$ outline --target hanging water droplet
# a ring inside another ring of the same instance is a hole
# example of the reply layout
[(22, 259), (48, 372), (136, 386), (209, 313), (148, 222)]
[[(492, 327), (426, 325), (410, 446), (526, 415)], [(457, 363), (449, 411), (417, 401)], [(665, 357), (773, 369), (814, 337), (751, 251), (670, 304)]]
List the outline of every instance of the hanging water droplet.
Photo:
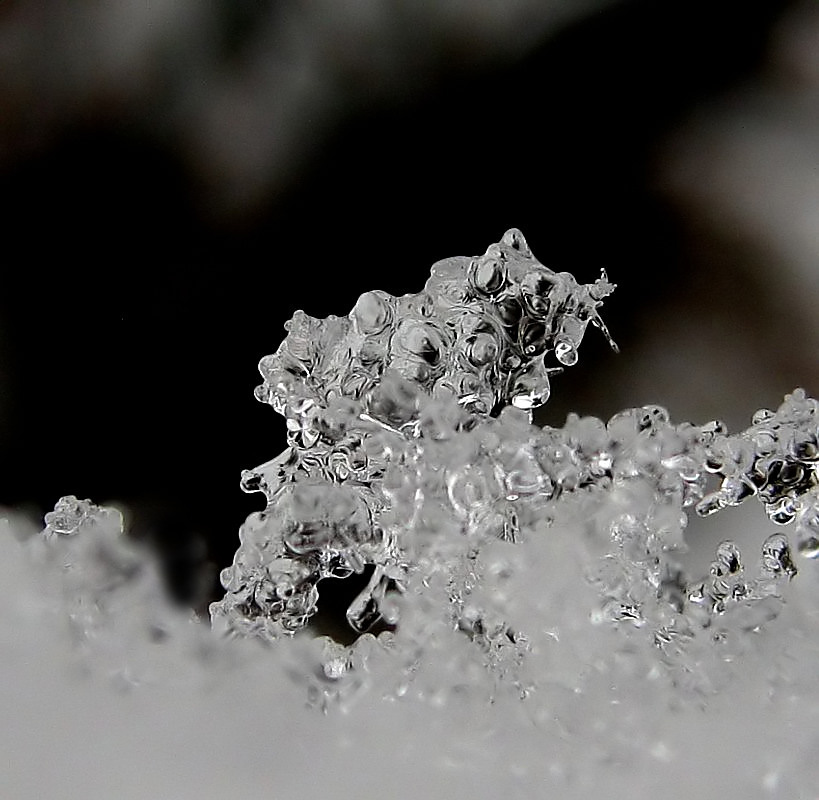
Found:
[(539, 407), (548, 401), (550, 394), (550, 386), (547, 374), (538, 374), (531, 372), (518, 375), (511, 393), (511, 403), (516, 408), (527, 411)]

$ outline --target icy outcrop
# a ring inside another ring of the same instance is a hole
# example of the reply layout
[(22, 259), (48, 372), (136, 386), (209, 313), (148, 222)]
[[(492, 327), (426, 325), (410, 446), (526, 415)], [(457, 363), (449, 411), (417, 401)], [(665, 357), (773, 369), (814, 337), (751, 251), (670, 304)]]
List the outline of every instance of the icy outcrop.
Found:
[[(481, 654), (466, 655), (507, 676), (526, 694), (539, 682), (520, 678), (534, 650), (527, 609), (551, 592), (546, 586), (513, 598), (491, 585), (495, 556), (521, 546), (529, 558), (537, 540), (574, 538), (570, 545), (586, 567), (574, 580), (590, 582), (598, 595), (580, 613), (599, 622), (640, 627), (671, 674), (696, 650), (698, 659), (720, 659), (719, 647), (699, 651), (703, 639), (732, 640), (734, 630), (755, 629), (778, 615), (784, 587), (797, 572), (787, 537), (774, 532), (763, 542), (759, 570), (749, 575), (734, 544), (720, 544), (708, 578), (691, 581), (677, 562), (690, 505), (703, 517), (756, 495), (775, 524), (786, 524), (798, 516), (798, 549), (810, 558), (817, 553), (819, 404), (797, 389), (777, 411), (758, 410), (749, 429), (731, 436), (721, 422), (672, 424), (664, 408), (649, 406), (622, 412), (608, 421), (571, 415), (562, 429), (531, 426), (531, 409), (548, 400), (551, 374), (576, 363), (579, 345), (590, 322), (610, 338), (597, 309), (614, 288), (605, 275), (589, 286), (542, 266), (532, 255), (520, 231), (510, 230), (481, 257), (448, 259), (436, 264), (422, 293), (395, 298), (380, 292), (365, 293), (348, 316), (315, 320), (298, 311), (279, 350), (259, 364), (264, 380), (255, 395), (286, 417), (290, 447), (276, 459), (243, 474), (243, 488), (264, 493), (268, 506), (245, 523), (233, 565), (222, 572), (226, 597), (211, 607), (214, 624), (222, 630), (274, 640), (302, 629), (319, 607), (321, 583), (371, 571), (368, 585), (347, 609), (348, 624), (359, 633), (387, 623), (377, 640), (400, 662), (401, 654), (422, 652), (430, 624), (457, 631)], [(362, 643), (346, 648), (329, 643), (324, 667), (337, 680), (349, 672)]]
[[(319, 581), (362, 572), (367, 564), (375, 566), (370, 586), (347, 612), (351, 626), (362, 632), (380, 617), (379, 603), (391, 587), (404, 585), (420, 554), (413, 552), (418, 527), (497, 525), (515, 539), (515, 507), (499, 504), (519, 480), (534, 480), (537, 485), (520, 487), (526, 495), (552, 482), (530, 455), (517, 455), (518, 441), (499, 444), (526, 474), (502, 476), (504, 465), (495, 458), (497, 447), (483, 440), (493, 429), (486, 421), (508, 406), (529, 411), (548, 400), (551, 374), (577, 362), (579, 346), (589, 322), (607, 332), (596, 309), (613, 288), (604, 275), (591, 285), (579, 285), (569, 273), (553, 273), (533, 257), (520, 231), (510, 230), (480, 258), (452, 258), (437, 263), (422, 293), (397, 298), (373, 290), (361, 296), (349, 316), (316, 320), (299, 311), (286, 326), (289, 334), (277, 352), (259, 363), (264, 380), (255, 395), (287, 418), (289, 448), (277, 458), (243, 475), (243, 488), (265, 493), (268, 508), (248, 520), (240, 534), (242, 543), (233, 565), (222, 573), (227, 597), (212, 609), (213, 618), (233, 629), (272, 637), (301, 628), (317, 608)], [(445, 512), (413, 525), (412, 519), (442, 498), (450, 498)]]

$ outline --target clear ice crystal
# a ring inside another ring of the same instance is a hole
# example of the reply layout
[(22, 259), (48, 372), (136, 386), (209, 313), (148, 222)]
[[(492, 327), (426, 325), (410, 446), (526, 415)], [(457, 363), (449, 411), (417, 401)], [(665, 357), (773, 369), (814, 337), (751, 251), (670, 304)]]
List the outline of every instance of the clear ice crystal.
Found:
[[(688, 507), (704, 517), (756, 495), (772, 521), (782, 525), (798, 517), (797, 549), (806, 556), (816, 555), (819, 513), (816, 472), (819, 461), (817, 403), (796, 389), (777, 411), (757, 411), (748, 430), (730, 435), (722, 422), (674, 424), (659, 405), (629, 409), (606, 421), (570, 414), (562, 428), (532, 426), (531, 410), (549, 399), (549, 376), (576, 362), (578, 346), (590, 321), (610, 338), (597, 309), (614, 288), (605, 275), (588, 286), (543, 266), (533, 257), (520, 232), (513, 229), (479, 258), (451, 258), (437, 263), (422, 293), (395, 298), (377, 290), (361, 295), (350, 315), (317, 320), (297, 311), (277, 352), (259, 363), (264, 382), (255, 395), (286, 417), (290, 447), (275, 459), (241, 476), (244, 490), (263, 492), (267, 508), (246, 520), (233, 564), (221, 573), (226, 596), (210, 608), (215, 629), (274, 640), (306, 628), (320, 601), (321, 582), (371, 571), (368, 583), (347, 610), (347, 623), (359, 634), (386, 622), (388, 630), (373, 638), (405, 666), (395, 672), (416, 676), (421, 652), (434, 652), (438, 638), (452, 648), (452, 631), (470, 644), (472, 655), (455, 660), (464, 670), (470, 657), (526, 695), (535, 683), (526, 664), (543, 645), (527, 626), (525, 602), (508, 592), (508, 585), (527, 585), (527, 566), (501, 567), (485, 553), (521, 545), (532, 564), (536, 548), (545, 546), (584, 563), (581, 573), (595, 592), (585, 613), (592, 622), (642, 630), (669, 673), (707, 674), (690, 666), (708, 662), (707, 642), (733, 640), (735, 631), (757, 629), (780, 614), (785, 586), (796, 573), (787, 537), (775, 533), (765, 541), (757, 574), (749, 575), (733, 542), (720, 544), (709, 575), (696, 581), (685, 575), (675, 556), (683, 549)], [(359, 645), (355, 642), (346, 656), (336, 654), (324, 666), (335, 682), (352, 673), (337, 668)], [(555, 600), (554, 587), (539, 585), (525, 599), (532, 604), (534, 592)]]
[(100, 509), (88, 500), (79, 500), (75, 496), (71, 495), (60, 498), (55, 505), (54, 509), (46, 514), (44, 520), (45, 524), (44, 535), (47, 538), (63, 535), (68, 536), (76, 534), (84, 523), (95, 518), (96, 514)]
[(489, 531), (514, 541), (519, 525), (514, 500), (532, 495), (549, 496), (555, 489), (551, 475), (539, 465), (534, 451), (482, 440), (497, 435), (489, 421), (510, 406), (524, 411), (526, 418), (549, 398), (550, 376), (577, 361), (577, 351), (589, 322), (600, 329), (614, 346), (597, 310), (614, 288), (604, 274), (591, 285), (578, 284), (571, 274), (554, 272), (536, 261), (520, 231), (510, 230), (480, 258), (449, 258), (435, 264), (423, 292), (396, 298), (378, 290), (363, 293), (348, 316), (313, 319), (300, 311), (285, 326), (289, 334), (276, 353), (260, 360), (263, 381), (255, 395), (286, 417), (289, 448), (277, 458), (241, 476), (244, 490), (264, 492), (268, 507), (245, 524), (235, 562), (221, 574), (226, 598), (213, 606), (212, 617), (234, 630), (274, 637), (301, 629), (317, 608), (319, 581), (362, 572), (369, 563), (375, 567), (371, 582), (346, 614), (352, 627), (363, 632), (381, 617), (380, 602), (391, 587), (402, 587), (414, 562), (411, 543), (413, 527), (426, 524), (418, 515), (442, 492), (449, 500), (450, 519), (435, 522), (467, 532)]

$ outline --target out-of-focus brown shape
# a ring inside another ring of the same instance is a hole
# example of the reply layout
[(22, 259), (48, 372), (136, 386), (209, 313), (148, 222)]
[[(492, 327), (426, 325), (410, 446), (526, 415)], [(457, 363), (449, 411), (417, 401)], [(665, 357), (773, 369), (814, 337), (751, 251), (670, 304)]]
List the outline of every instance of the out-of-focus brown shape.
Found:
[[(676, 205), (689, 232), (701, 274), (692, 275), (692, 287), (699, 286), (700, 315), (707, 318), (690, 320), (701, 375), (706, 375), (726, 338), (735, 350), (745, 344), (745, 352), (733, 355), (734, 365), (726, 371), (724, 362), (712, 364), (714, 391), (732, 414), (735, 406), (748, 405), (748, 391), (755, 393), (751, 408), (796, 383), (815, 393), (819, 387), (819, 317), (815, 311), (819, 300), (819, 5), (808, 2), (796, 5), (772, 32), (766, 64), (758, 75), (701, 109), (672, 137), (662, 156), (660, 183)], [(716, 348), (704, 347), (699, 331), (713, 323)], [(671, 333), (680, 342), (688, 338), (682, 330)]]

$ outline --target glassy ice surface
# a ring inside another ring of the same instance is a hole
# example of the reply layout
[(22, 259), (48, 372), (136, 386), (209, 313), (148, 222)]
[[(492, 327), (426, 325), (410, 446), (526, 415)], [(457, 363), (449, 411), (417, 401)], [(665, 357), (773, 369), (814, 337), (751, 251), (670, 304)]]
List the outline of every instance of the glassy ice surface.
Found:
[[(551, 376), (575, 363), (589, 322), (608, 336), (598, 308), (614, 287), (604, 276), (585, 286), (536, 262), (519, 231), (512, 230), (480, 257), (447, 259), (435, 265), (423, 292), (398, 298), (376, 291), (364, 293), (348, 316), (317, 320), (297, 311), (279, 350), (259, 364), (264, 381), (255, 394), (287, 419), (288, 447), (281, 455), (242, 476), (244, 490), (262, 492), (267, 506), (244, 523), (234, 563), (221, 573), (226, 595), (211, 610), (213, 628), (168, 606), (150, 556), (123, 536), (120, 512), (69, 496), (60, 500), (39, 535), (12, 514), (0, 539), (0, 569), (7, 592), (0, 637), (7, 677), (2, 690), (8, 770), (0, 779), (4, 797), (58, 796), (73, 781), (72, 797), (197, 797), (248, 792), (321, 796), (591, 796), (815, 797), (819, 780), (814, 754), (819, 743), (819, 488), (819, 404), (797, 389), (775, 410), (757, 410), (747, 430), (730, 434), (722, 423), (676, 423), (657, 405), (627, 410), (606, 421), (570, 415), (562, 428), (532, 426), (530, 410), (548, 400)], [(710, 517), (756, 497), (764, 511), (756, 554), (723, 540), (706, 575), (687, 575), (680, 564), (688, 513)], [(311, 625), (327, 583), (355, 577), (365, 586), (346, 611), (350, 645), (314, 633)], [(44, 753), (45, 767), (32, 768), (32, 752)]]

